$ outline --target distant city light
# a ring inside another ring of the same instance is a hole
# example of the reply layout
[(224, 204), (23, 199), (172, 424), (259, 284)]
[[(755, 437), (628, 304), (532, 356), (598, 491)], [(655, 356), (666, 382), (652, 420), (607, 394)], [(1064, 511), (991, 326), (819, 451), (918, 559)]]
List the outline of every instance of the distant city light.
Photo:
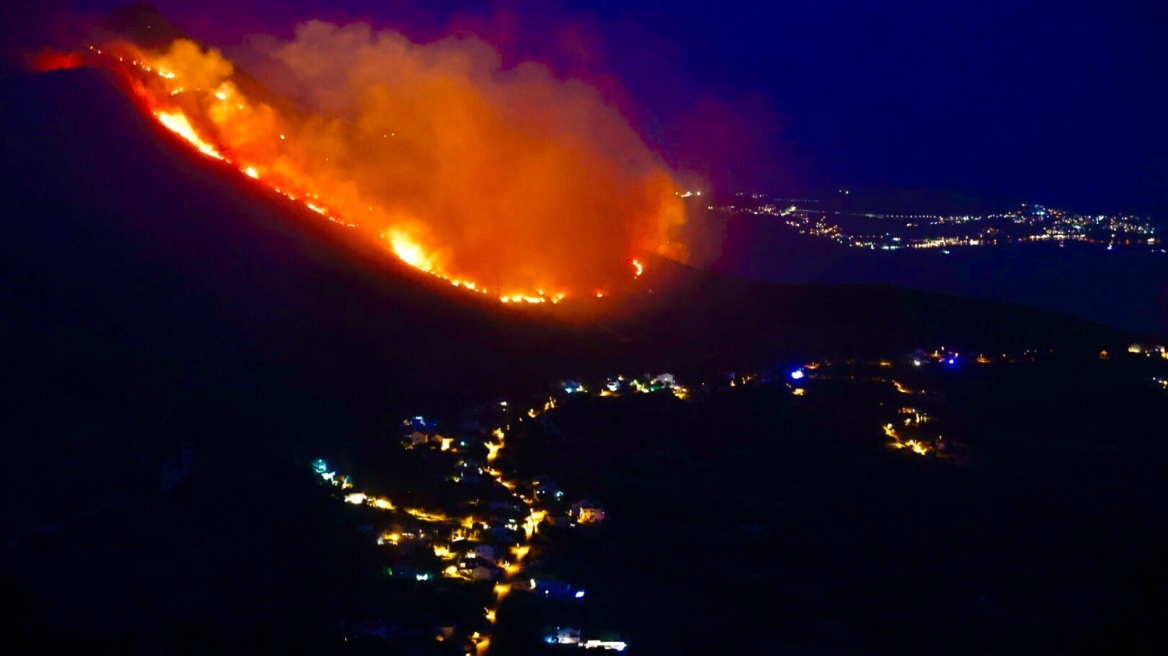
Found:
[(795, 380), (800, 380), (804, 378), (806, 373), (801, 369), (797, 369), (790, 374), (791, 378)]
[[(827, 211), (822, 205), (822, 199), (770, 199), (761, 194), (750, 194), (750, 198), (761, 203), (710, 206), (711, 210), (732, 214), (768, 215), (778, 218), (801, 234), (826, 238), (845, 246), (875, 250), (894, 251), (914, 249), (941, 249), (944, 254), (950, 254), (952, 247), (984, 247), (1028, 243), (1055, 243), (1074, 242), (1104, 246), (1110, 251), (1118, 247), (1147, 247), (1162, 244), (1150, 217), (1124, 214), (1110, 215), (1088, 215), (1024, 204), (1017, 209), (995, 213), (956, 215), (922, 214), (890, 214), (859, 211)], [(874, 230), (856, 223), (854, 219), (883, 222), (878, 226), (869, 224)], [(954, 235), (949, 226), (958, 226), (961, 232)], [(839, 189), (840, 194), (847, 195), (849, 190)], [(842, 220), (838, 216), (851, 218)]]

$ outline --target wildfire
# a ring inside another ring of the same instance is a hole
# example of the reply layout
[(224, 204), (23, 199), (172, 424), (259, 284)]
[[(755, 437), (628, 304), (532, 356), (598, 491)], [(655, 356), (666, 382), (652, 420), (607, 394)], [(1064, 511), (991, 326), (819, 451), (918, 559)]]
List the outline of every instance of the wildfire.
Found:
[[(204, 140), (197, 134), (187, 118), (181, 111), (158, 111), (153, 114), (160, 122), (164, 126), (196, 147), (201, 153), (221, 161), (226, 159), (214, 146)], [(249, 167), (250, 172), (255, 170)]]
[(400, 231), (391, 231), (389, 239), (394, 253), (405, 263), (426, 272), (433, 272), (433, 263), (419, 244), (410, 239), (408, 235)]
[[(555, 304), (575, 294), (605, 298), (621, 275), (619, 264), (595, 265), (615, 254), (611, 248), (684, 258), (684, 248), (668, 236), (684, 222), (684, 208), (673, 193), (670, 176), (619, 117), (551, 78), (526, 81), (549, 91), (536, 96), (564, 103), (564, 108), (548, 106), (526, 121), (521, 113), (533, 111), (519, 85), (497, 89), (490, 77), (479, 79), (460, 69), (448, 76), (420, 68), (424, 93), (397, 98), (396, 87), (384, 82), (365, 90), (369, 104), (359, 122), (325, 113), (302, 115), (280, 109), (251, 82), (236, 81), (234, 65), (218, 52), (181, 38), (161, 52), (146, 52), (124, 41), (89, 47), (89, 53), (44, 53), (35, 64), (39, 71), (98, 64), (123, 73), (141, 107), (160, 124), (206, 156), (229, 165), (247, 177), (337, 224), (367, 232), (403, 263), (462, 289), (510, 304)], [(561, 109), (578, 112), (585, 107), (602, 117), (594, 127), (573, 127), (555, 113)], [(376, 39), (360, 52), (371, 60), (387, 56)], [(628, 258), (633, 279), (641, 277), (646, 267), (641, 259)], [(402, 66), (419, 66), (427, 57), (411, 52)], [(418, 124), (414, 131), (386, 123), (407, 118)], [(612, 131), (612, 139), (598, 138), (588, 130)], [(329, 39), (339, 37), (347, 28), (330, 27)], [(602, 278), (586, 283), (577, 269)], [(632, 230), (602, 223), (627, 220)], [(494, 287), (484, 284), (483, 277), (496, 277)], [(501, 161), (516, 169), (498, 170)], [(411, 44), (421, 54), (428, 46)]]

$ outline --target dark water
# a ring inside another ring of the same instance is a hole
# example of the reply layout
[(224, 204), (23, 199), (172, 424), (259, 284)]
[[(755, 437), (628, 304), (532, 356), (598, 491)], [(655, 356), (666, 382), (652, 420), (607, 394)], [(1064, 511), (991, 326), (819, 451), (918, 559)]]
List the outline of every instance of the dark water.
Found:
[(722, 256), (710, 266), (715, 270), (768, 281), (836, 283), (884, 282), (918, 289), (995, 299), (1065, 312), (1108, 325), (1138, 331), (1168, 333), (1168, 254), (1145, 248), (1107, 250), (1101, 246), (1034, 244), (988, 248), (953, 248), (947, 256), (939, 250), (886, 252), (848, 248), (822, 239), (802, 236), (771, 218), (743, 217), (731, 219), (725, 227)]

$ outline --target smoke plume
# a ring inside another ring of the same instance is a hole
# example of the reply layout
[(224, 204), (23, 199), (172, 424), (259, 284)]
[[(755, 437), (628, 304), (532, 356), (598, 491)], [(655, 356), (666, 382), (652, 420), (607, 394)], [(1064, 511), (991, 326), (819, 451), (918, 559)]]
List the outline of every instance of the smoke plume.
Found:
[(150, 61), (166, 77), (165, 102), (177, 105), (204, 139), (266, 181), (283, 189), (295, 190), (370, 233), (410, 263), (491, 289), (491, 294), (590, 294), (630, 278), (628, 259), (654, 253), (684, 261), (687, 251), (678, 238), (686, 216), (672, 174), (595, 88), (575, 79), (557, 79), (546, 67), (532, 62), (505, 69), (497, 52), (479, 39), (452, 37), (420, 45), (393, 31), (375, 31), (363, 24), (341, 26), (315, 21), (302, 24), (291, 42), (268, 37), (252, 39), (248, 65), (276, 96), (257, 92), (220, 53), (180, 39)]

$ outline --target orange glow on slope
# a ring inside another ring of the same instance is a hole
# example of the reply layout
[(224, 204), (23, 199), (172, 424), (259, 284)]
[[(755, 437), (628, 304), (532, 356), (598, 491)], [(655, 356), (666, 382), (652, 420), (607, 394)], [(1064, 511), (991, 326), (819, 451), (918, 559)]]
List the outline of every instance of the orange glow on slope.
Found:
[[(539, 67), (499, 70), (491, 48), (482, 42), (415, 44), (396, 34), (309, 23), (273, 54), (310, 98), (336, 92), (351, 104), (345, 109), (311, 102), (296, 108), (250, 80), (237, 78), (232, 61), (187, 39), (176, 40), (161, 52), (145, 52), (124, 41), (90, 47), (88, 54), (44, 55), (40, 69), (98, 63), (123, 73), (141, 106), (161, 124), (207, 156), (219, 160), (307, 209), (369, 237), (406, 264), (460, 288), (510, 304), (553, 304), (571, 296), (604, 298), (626, 281), (643, 275), (644, 263), (627, 255), (653, 252), (684, 261), (687, 249), (674, 238), (686, 218), (671, 175), (619, 115), (603, 104), (592, 88), (576, 80), (560, 81)], [(345, 45), (355, 43), (357, 57), (319, 59)], [(485, 69), (465, 69), (466, 53), (485, 57)]]
[(390, 234), (390, 241), (393, 251), (402, 261), (411, 266), (430, 273), (434, 267), (431, 259), (419, 245), (412, 240), (404, 233), (393, 230)]
[(32, 67), (35, 71), (42, 72), (46, 72), (56, 70), (64, 70), (79, 67), (85, 64), (83, 57), (80, 53), (69, 53), (52, 50), (45, 50), (34, 56), (32, 62)]
[(225, 159), (213, 146), (202, 139), (194, 130), (186, 116), (180, 111), (169, 112), (159, 111), (153, 115), (167, 128), (193, 145), (204, 154), (219, 160)]

